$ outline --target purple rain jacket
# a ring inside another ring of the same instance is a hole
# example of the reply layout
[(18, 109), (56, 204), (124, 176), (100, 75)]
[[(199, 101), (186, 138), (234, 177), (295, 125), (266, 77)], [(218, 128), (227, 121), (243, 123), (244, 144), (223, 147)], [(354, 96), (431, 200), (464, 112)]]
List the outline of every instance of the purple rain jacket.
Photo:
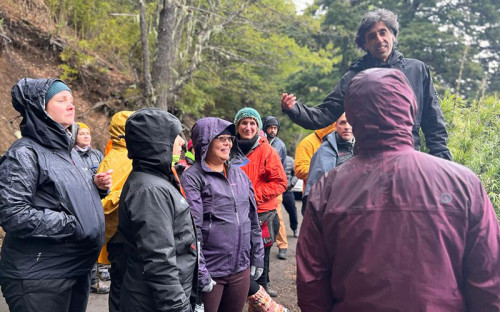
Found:
[(298, 302), (302, 312), (422, 311), (433, 312), (500, 311), (500, 268), (498, 223), (494, 210), (485, 190), (474, 173), (461, 165), (413, 150), (412, 128), (417, 106), (413, 93), (404, 74), (394, 69), (370, 69), (355, 76), (348, 89), (346, 99), (346, 116), (352, 126), (359, 153), (343, 165), (327, 173), (311, 190), (297, 248), (297, 280)]
[(246, 164), (248, 160), (234, 143), (232, 148), (230, 162), (226, 165), (227, 179), (223, 173), (213, 171), (205, 164), (205, 158), (211, 141), (226, 129), (230, 131), (231, 135), (235, 135), (235, 126), (229, 122), (218, 118), (208, 117), (197, 121), (192, 130), (193, 143), (195, 150), (195, 164), (185, 171), (181, 178), (181, 183), (186, 195), (186, 199), (191, 207), (196, 226), (198, 238), (201, 244), (200, 263), (199, 267), (200, 289), (210, 282), (210, 277), (215, 278), (233, 275), (246, 269), (253, 265), (257, 267), (263, 267), (263, 246), (261, 232), (257, 214), (257, 208), (252, 185), (246, 174), (238, 167)]

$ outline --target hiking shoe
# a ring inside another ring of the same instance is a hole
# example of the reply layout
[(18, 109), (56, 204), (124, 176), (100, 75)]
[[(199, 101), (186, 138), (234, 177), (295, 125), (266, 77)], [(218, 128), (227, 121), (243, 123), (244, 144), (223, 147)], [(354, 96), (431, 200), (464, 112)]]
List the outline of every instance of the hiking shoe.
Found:
[(278, 295), (277, 291), (273, 290), (268, 287), (268, 288), (265, 289), (265, 290), (271, 298), (272, 296), (273, 298), (278, 296)]
[(108, 271), (106, 270), (102, 270), (101, 272), (100, 270), (98, 275), (100, 280), (103, 281), (109, 281), (110, 279), (110, 275)]
[(97, 283), (91, 285), (90, 290), (92, 293), (103, 294), (108, 294), (110, 290), (109, 286), (102, 284), (98, 285)]
[(287, 249), (285, 248), (283, 249), (279, 249), (278, 258), (282, 260), (286, 260), (287, 258)]

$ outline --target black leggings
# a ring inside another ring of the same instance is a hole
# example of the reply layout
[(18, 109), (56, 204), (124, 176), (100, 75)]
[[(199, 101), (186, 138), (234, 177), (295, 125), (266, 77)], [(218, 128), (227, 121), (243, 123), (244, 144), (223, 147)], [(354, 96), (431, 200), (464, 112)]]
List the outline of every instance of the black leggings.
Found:
[(250, 282), (250, 286), (248, 296), (251, 296), (258, 292), (261, 286), (254, 280), (251, 277)]
[(111, 267), (109, 271), (111, 280), (109, 297), (108, 298), (109, 312), (118, 312), (120, 309), (120, 297), (121, 289), (123, 282), (124, 275), (126, 270), (126, 264), (127, 258), (125, 254), (124, 247), (124, 243), (112, 243), (108, 242), (107, 246), (108, 252), (108, 258), (111, 263)]
[(269, 269), (270, 251), (272, 246), (270, 246), (264, 248), (264, 270), (261, 276), (257, 279), (257, 283), (267, 289), (269, 282)]
[(293, 231), (297, 230), (298, 222), (297, 215), (297, 211), (295, 203), (295, 200), (293, 192), (287, 192), (283, 193), (283, 205), (285, 209), (289, 215), (290, 227)]

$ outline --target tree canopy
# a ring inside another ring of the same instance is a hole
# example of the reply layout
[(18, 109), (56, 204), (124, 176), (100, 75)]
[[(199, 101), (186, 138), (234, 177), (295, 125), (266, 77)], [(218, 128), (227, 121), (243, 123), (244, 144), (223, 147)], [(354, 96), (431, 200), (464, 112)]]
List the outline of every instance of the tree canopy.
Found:
[(156, 106), (169, 110), (185, 121), (211, 115), (231, 120), (240, 108), (250, 106), (256, 108), (262, 116), (275, 115), (283, 125), (280, 134), (292, 156), (297, 144), (308, 132), (293, 123), (281, 113), (279, 102), (282, 91), (296, 94), (301, 101), (310, 105), (318, 105), (354, 61), (364, 54), (354, 43), (354, 36), (362, 15), (373, 8), (387, 8), (398, 14), (400, 25), (398, 48), (405, 56), (422, 60), (431, 67), (440, 95), (444, 95), (443, 106), (450, 136), (449, 144), (455, 160), (470, 167), (483, 179), (497, 208), (500, 203), (498, 182), (499, 168), (498, 103), (500, 51), (500, 16), (498, 0), (457, 1), (365, 0), (318, 0), (301, 15), (296, 15), (292, 0), (44, 0), (58, 25), (57, 34), (73, 37), (77, 44), (67, 46), (61, 55), (64, 79), (78, 79), (81, 68), (105, 58), (119, 70), (130, 75), (135, 81), (124, 94), (135, 106)]

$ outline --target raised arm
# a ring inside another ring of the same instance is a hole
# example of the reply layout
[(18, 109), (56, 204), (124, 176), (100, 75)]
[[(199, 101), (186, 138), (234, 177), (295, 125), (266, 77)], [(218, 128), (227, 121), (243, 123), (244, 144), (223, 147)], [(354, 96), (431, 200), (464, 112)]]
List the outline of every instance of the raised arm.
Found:
[(288, 115), (293, 122), (305, 128), (314, 130), (326, 127), (336, 121), (344, 112), (344, 104), (345, 92), (354, 73), (349, 71), (343, 76), (335, 86), (332, 92), (324, 99), (322, 103), (316, 107), (309, 107), (297, 101), (295, 96), (292, 94), (283, 93), (282, 96), (281, 103), (282, 111)]

